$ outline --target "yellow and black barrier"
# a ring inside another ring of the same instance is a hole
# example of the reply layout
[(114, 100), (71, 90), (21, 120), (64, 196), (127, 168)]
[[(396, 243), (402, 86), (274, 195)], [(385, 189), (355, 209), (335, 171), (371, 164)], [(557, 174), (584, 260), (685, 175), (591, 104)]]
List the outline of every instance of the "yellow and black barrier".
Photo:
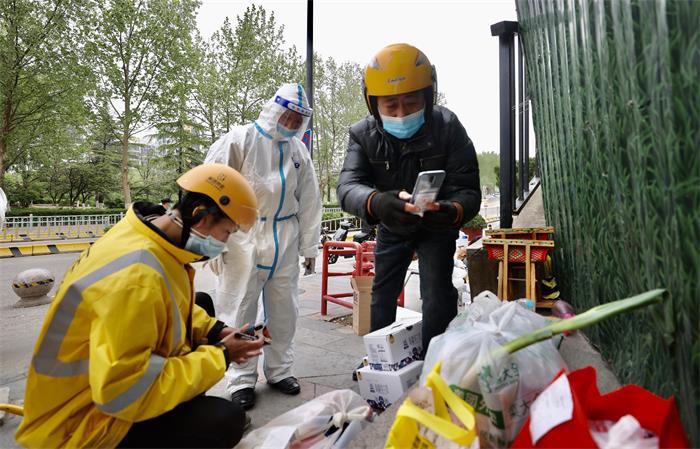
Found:
[(27, 243), (4, 247), (0, 247), (0, 258), (4, 258), (28, 256), (81, 252), (93, 244), (92, 240), (82, 242), (66, 242), (44, 243)]

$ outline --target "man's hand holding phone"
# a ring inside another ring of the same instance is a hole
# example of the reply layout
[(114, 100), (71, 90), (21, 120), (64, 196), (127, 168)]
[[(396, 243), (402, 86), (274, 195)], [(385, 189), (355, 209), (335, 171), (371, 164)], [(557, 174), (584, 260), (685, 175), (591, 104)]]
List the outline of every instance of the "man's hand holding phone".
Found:
[(222, 338), (221, 342), (227, 349), (229, 360), (238, 363), (243, 363), (254, 357), (261, 355), (261, 349), (264, 344), (269, 344), (271, 340), (267, 337), (258, 337), (254, 335), (247, 334), (246, 331), (252, 327), (247, 324), (239, 328), (233, 328)]
[(419, 223), (420, 217), (414, 214), (419, 211), (417, 207), (409, 202), (411, 196), (404, 191), (400, 192), (396, 190), (381, 192), (374, 193), (370, 198), (368, 207), (370, 214), (377, 218), (388, 227), (398, 227), (415, 225)]

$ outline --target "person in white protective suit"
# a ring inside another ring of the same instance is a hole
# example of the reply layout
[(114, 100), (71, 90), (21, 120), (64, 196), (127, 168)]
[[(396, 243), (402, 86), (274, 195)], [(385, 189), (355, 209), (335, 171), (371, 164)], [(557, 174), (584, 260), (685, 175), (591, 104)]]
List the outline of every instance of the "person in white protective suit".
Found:
[[(259, 221), (256, 229), (247, 240), (229, 239), (227, 252), (212, 262), (212, 270), (218, 274), (216, 297), (216, 309), (221, 319), (231, 325), (256, 322), (259, 315), (258, 304), (262, 292), (262, 314), (272, 340), (272, 344), (263, 348), (265, 378), (271, 386), (287, 394), (298, 394), (301, 389), (297, 380), (292, 374), (293, 356), (292, 344), (298, 316), (298, 298), (299, 256), (304, 258), (305, 274), (313, 273), (320, 239), (321, 201), (317, 178), (307, 149), (300, 139), (308, 124), (312, 111), (309, 107), (304, 89), (298, 84), (285, 84), (264, 106), (257, 120), (252, 124), (234, 128), (214, 143), (208, 153), (204, 163), (225, 163), (241, 172), (255, 190), (259, 207)], [(227, 371), (227, 388), (232, 400), (248, 410), (256, 403), (254, 389), (257, 379), (257, 359), (250, 359), (246, 364), (232, 364)]]

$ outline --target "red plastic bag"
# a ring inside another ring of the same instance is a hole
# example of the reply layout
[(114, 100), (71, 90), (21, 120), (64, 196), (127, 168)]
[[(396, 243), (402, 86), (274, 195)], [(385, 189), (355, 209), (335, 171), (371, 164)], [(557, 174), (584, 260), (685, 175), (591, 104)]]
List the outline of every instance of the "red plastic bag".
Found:
[[(601, 396), (596, 384), (596, 370), (590, 366), (568, 374), (560, 373), (541, 396), (546, 394), (554, 385), (560, 394), (564, 389), (570, 388), (570, 398), (553, 397), (548, 403), (554, 408), (560, 407), (566, 416), (567, 408), (571, 419), (563, 418), (560, 410), (549, 410), (549, 415), (555, 424), (558, 420), (562, 422), (542, 434), (542, 426), (537, 423), (534, 428), (536, 440), (534, 444), (531, 423), (533, 415), (540, 416), (532, 411), (512, 445), (511, 448), (598, 448), (589, 430), (589, 421), (600, 421), (604, 420), (617, 421), (625, 415), (632, 415), (644, 429), (654, 433), (659, 439), (659, 447), (664, 448), (688, 448), (689, 444), (682, 426), (673, 397), (664, 399), (636, 385), (627, 385)], [(537, 407), (541, 409), (542, 402)], [(560, 379), (563, 375), (567, 379)]]

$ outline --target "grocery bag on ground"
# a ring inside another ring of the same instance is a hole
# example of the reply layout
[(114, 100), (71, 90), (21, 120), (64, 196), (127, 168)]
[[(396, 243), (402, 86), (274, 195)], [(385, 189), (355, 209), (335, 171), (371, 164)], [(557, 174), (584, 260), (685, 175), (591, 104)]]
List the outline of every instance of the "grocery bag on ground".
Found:
[(452, 322), (445, 333), (432, 339), (426, 355), (421, 382), (425, 382), (432, 366), (441, 363), (441, 376), (458, 395), (474, 407), (481, 447), (506, 447), (512, 442), (527, 418), (530, 405), (536, 397), (566, 365), (553, 343), (549, 340), (526, 347), (512, 354), (503, 351), (502, 346), (511, 340), (548, 325), (546, 319), (513, 302), (504, 304), (489, 292), (479, 295), (470, 306)]
[(252, 431), (247, 435), (236, 445), (236, 449), (251, 449), (255, 448), (276, 449), (344, 449), (354, 437), (361, 433), (363, 428), (368, 425), (373, 415), (370, 408), (358, 394), (351, 390), (336, 390), (318, 397), (275, 418), (262, 427)]
[(512, 448), (563, 448), (567, 447), (612, 449), (621, 447), (642, 449), (661, 448), (682, 448), (689, 447), (673, 397), (665, 400), (636, 385), (627, 385), (601, 396), (596, 384), (596, 370), (590, 366), (568, 374), (562, 373), (548, 386), (532, 404), (530, 417), (513, 443)]
[(476, 435), (476, 426), (474, 409), (454, 393), (440, 376), (440, 362), (428, 374), (425, 387), (414, 389), (397, 411), (396, 417), (388, 436), (385, 449), (419, 448), (424, 449), (458, 449), (462, 448), (479, 449), (479, 444)]

